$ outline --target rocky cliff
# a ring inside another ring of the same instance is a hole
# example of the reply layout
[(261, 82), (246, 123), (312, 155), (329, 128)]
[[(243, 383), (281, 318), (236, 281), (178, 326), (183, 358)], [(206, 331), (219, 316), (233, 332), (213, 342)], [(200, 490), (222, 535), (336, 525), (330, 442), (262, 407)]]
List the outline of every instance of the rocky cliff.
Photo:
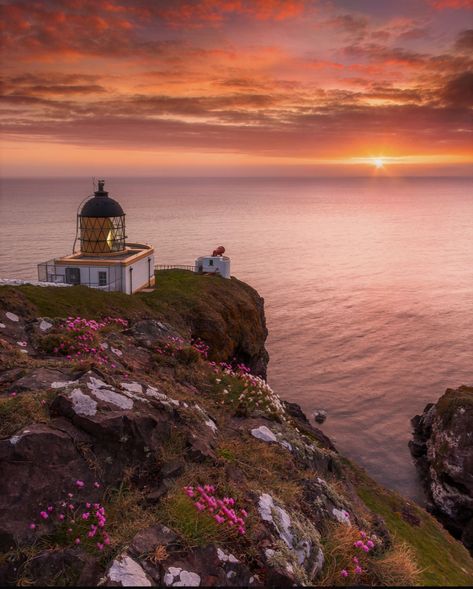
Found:
[(410, 444), (411, 452), (415, 459), (429, 499), (429, 509), (452, 533), (455, 537), (460, 538), (469, 550), (473, 552), (473, 387), (462, 386), (455, 390), (449, 388), (436, 404), (428, 404), (421, 415), (415, 416), (412, 421), (414, 428), (414, 437)]
[(262, 300), (254, 290), (241, 282), (177, 271), (158, 272), (156, 290), (131, 296), (82, 288), (0, 287), (0, 568), (0, 583), (12, 585), (215, 586), (320, 585), (468, 585), (473, 575), (473, 564), (468, 552), (422, 509), (374, 483), (361, 469), (341, 456), (327, 437), (311, 426), (297, 405), (283, 401), (264, 380), (268, 358), (265, 348), (266, 330)]

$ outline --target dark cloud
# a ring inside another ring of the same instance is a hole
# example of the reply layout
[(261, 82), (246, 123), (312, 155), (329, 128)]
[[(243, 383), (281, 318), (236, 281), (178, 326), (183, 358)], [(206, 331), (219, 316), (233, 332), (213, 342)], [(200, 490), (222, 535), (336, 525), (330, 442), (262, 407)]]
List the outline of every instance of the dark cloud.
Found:
[(344, 56), (351, 58), (364, 58), (370, 61), (402, 65), (408, 65), (419, 66), (424, 64), (428, 56), (397, 47), (392, 48), (378, 43), (367, 43), (363, 44), (355, 44), (348, 46), (343, 49)]
[(443, 91), (443, 99), (450, 105), (458, 107), (468, 107), (473, 106), (473, 72), (464, 72), (464, 73), (448, 81)]
[(396, 41), (398, 42), (416, 40), (428, 37), (429, 35), (429, 31), (427, 27), (413, 27), (401, 33), (396, 37)]
[(463, 53), (463, 52), (469, 54), (473, 53), (473, 29), (468, 29), (459, 33), (456, 41), (454, 47), (456, 51)]
[(105, 88), (99, 85), (36, 85), (25, 88), (25, 91), (34, 95), (38, 94), (43, 95), (47, 94), (56, 95), (83, 94), (95, 94), (108, 92)]
[(368, 18), (359, 15), (343, 14), (337, 16), (331, 20), (327, 21), (327, 25), (343, 31), (357, 41), (361, 41), (364, 37), (368, 29), (369, 22)]
[[(296, 108), (286, 97), (259, 96), (203, 97), (197, 100), (161, 96), (149, 97), (138, 96), (122, 101), (104, 101), (81, 107), (70, 104), (67, 109), (54, 111), (49, 119), (27, 120), (23, 112), (4, 124), (4, 134), (11, 137), (47, 140), (78, 145), (96, 145), (115, 148), (164, 149), (172, 148), (225, 150), (256, 154), (320, 156), (329, 157), (352, 150), (362, 142), (378, 144), (394, 140), (399, 149), (410, 146), (414, 136), (417, 149), (429, 154), (449, 146), (456, 149), (467, 149), (469, 138), (457, 130), (468, 127), (469, 111), (459, 104), (454, 106), (450, 86), (449, 107), (413, 104), (374, 106), (364, 105), (359, 94), (339, 91), (326, 91), (325, 100), (311, 105), (308, 100)], [(387, 87), (374, 87), (361, 97), (370, 96), (399, 97), (394, 89)], [(25, 106), (33, 99), (32, 106), (51, 107), (51, 101), (40, 101), (27, 97), (9, 98)], [(403, 99), (417, 100), (419, 96), (413, 93)], [(185, 116), (191, 116), (193, 120), (186, 120)]]
[(394, 101), (399, 104), (406, 103), (414, 103), (419, 104), (428, 101), (429, 97), (425, 90), (417, 89), (400, 89), (392, 86), (376, 84), (372, 84), (370, 88), (365, 92), (362, 95), (364, 99), (374, 99)]

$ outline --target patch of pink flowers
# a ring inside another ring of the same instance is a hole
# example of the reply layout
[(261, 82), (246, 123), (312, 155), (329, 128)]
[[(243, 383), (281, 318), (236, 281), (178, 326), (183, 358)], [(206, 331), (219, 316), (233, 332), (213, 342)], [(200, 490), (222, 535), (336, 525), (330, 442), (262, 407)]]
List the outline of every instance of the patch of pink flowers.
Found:
[[(104, 547), (110, 545), (111, 541), (107, 529), (107, 517), (105, 507), (98, 503), (94, 503), (77, 498), (75, 502), (70, 501), (74, 498), (74, 493), (68, 492), (64, 499), (59, 501), (54, 505), (48, 505), (46, 509), (40, 511), (38, 520), (29, 524), (29, 530), (41, 532), (41, 519), (47, 527), (49, 533), (52, 527), (65, 532), (67, 543), (78, 545), (84, 543), (102, 552)], [(86, 490), (86, 484), (78, 478), (74, 483), (79, 492)], [(92, 487), (97, 488), (101, 486), (98, 482), (94, 482)]]
[(353, 545), (354, 547), (359, 549), (366, 553), (370, 552), (374, 547), (375, 549), (375, 544), (372, 539), (368, 538), (367, 534), (366, 533), (361, 531), (360, 535), (362, 539), (355, 541)]
[[(177, 352), (187, 347), (188, 345), (185, 340), (179, 337), (173, 337), (175, 336), (169, 338), (169, 341), (156, 348), (155, 350), (158, 354), (170, 356), (175, 357)], [(206, 343), (199, 339), (192, 339), (190, 345), (196, 351), (205, 359), (208, 357), (209, 347)]]
[(376, 538), (373, 536), (369, 537), (367, 533), (363, 531), (359, 531), (360, 539), (354, 542), (353, 546), (357, 554), (352, 557), (352, 565), (343, 569), (339, 572), (342, 578), (347, 578), (352, 575), (358, 576), (362, 575), (365, 571), (363, 567), (363, 559), (366, 559), (367, 554), (376, 547)]
[(53, 353), (64, 356), (71, 361), (75, 361), (89, 358), (93, 358), (96, 363), (103, 365), (110, 364), (113, 368), (117, 366), (110, 362), (103, 348), (96, 343), (96, 333), (107, 326), (114, 325), (125, 328), (128, 327), (128, 321), (122, 318), (107, 317), (99, 321), (80, 317), (68, 317), (63, 326), (68, 335), (53, 349)]
[(235, 499), (230, 497), (218, 498), (215, 494), (215, 486), (206, 484), (208, 485), (194, 487), (188, 486), (183, 488), (184, 493), (193, 500), (195, 508), (200, 512), (205, 512), (211, 515), (219, 525), (224, 525), (236, 529), (238, 533), (242, 535), (246, 533), (245, 521), (248, 516), (247, 511), (243, 509), (235, 510)]

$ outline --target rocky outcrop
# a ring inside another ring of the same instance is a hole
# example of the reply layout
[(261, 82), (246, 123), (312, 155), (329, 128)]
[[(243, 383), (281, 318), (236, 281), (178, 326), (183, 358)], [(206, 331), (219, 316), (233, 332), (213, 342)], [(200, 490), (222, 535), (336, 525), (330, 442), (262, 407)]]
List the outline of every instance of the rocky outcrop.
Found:
[(415, 435), (409, 445), (425, 487), (429, 502), (429, 510), (450, 530), (452, 534), (461, 540), (469, 550), (473, 552), (473, 387), (462, 386), (455, 390), (449, 388), (436, 404), (428, 404), (425, 408), (423, 414), (415, 416), (412, 420)]
[[(289, 586), (339, 583), (342, 565), (352, 584), (380, 585), (383, 557), (391, 567), (396, 540), (387, 525), (356, 492), (361, 480), (367, 497), (375, 484), (346, 461), (322, 432), (311, 425), (298, 404), (282, 401), (263, 378), (268, 357), (264, 347), (266, 332), (262, 301), (254, 290), (240, 282), (182, 274), (169, 276), (168, 291), (163, 277), (160, 290), (131, 297), (70, 288), (0, 287), (0, 558), (0, 585), (145, 586)], [(401, 531), (408, 525), (408, 536), (425, 533), (425, 518), (433, 518), (396, 497), (396, 508), (403, 516)], [(459, 543), (447, 541), (444, 549), (460, 584), (473, 570), (458, 549), (469, 555)], [(413, 574), (393, 576), (392, 566), (385, 575), (400, 585), (416, 580)], [(348, 543), (343, 565), (336, 554), (341, 538)], [(84, 304), (102, 310), (93, 315), (83, 312)], [(435, 543), (445, 541), (444, 531), (436, 531)], [(68, 314), (54, 313), (54, 305)]]

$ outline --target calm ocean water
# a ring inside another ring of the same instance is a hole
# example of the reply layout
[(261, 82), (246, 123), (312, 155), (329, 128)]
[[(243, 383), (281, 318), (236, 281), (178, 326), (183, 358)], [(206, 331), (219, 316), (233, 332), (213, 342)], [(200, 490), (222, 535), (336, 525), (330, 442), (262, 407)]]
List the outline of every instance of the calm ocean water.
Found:
[[(130, 240), (154, 243), (158, 263), (192, 264), (196, 256), (211, 252), (216, 245), (223, 244), (232, 260), (232, 274), (254, 286), (265, 299), (269, 331), (269, 382), (282, 397), (299, 402), (308, 414), (317, 408), (327, 409), (329, 417), (322, 428), (333, 437), (341, 451), (363, 464), (376, 479), (410, 497), (421, 498), (407, 446), (410, 435), (410, 418), (449, 387), (473, 383), (473, 193), (471, 179), (126, 179), (110, 178), (105, 187), (119, 200), (127, 214), (127, 232)], [(0, 277), (35, 278), (37, 262), (71, 251), (78, 203), (93, 190), (90, 179), (43, 179), (39, 180), (3, 180), (0, 202)]]

